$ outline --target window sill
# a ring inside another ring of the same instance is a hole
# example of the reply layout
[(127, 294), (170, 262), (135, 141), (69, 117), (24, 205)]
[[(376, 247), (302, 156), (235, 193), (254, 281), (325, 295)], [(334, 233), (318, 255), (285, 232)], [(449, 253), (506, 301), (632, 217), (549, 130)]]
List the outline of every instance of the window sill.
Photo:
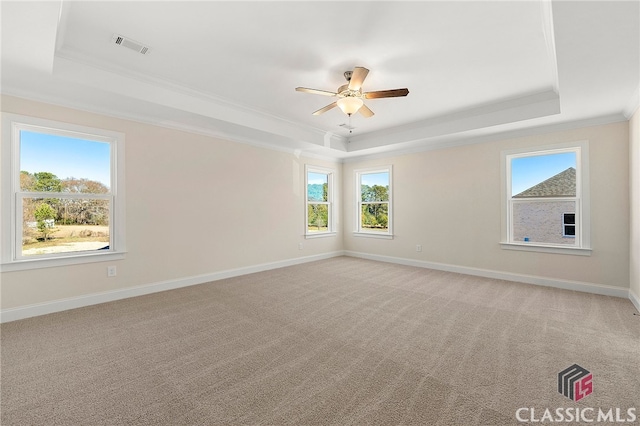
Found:
[(323, 238), (326, 237), (332, 237), (337, 235), (337, 232), (321, 232), (323, 233), (319, 233), (305, 234), (305, 239)]
[(383, 239), (387, 239), (391, 240), (394, 236), (391, 234), (383, 234), (371, 233), (359, 232), (355, 232), (354, 231), (353, 236), (358, 237), (372, 238)]
[(8, 272), (55, 267), (82, 264), (120, 260), (125, 259), (125, 252), (112, 252), (108, 253), (94, 253), (82, 254), (65, 257), (30, 259), (4, 263), (0, 267), (0, 272)]
[(539, 252), (561, 254), (584, 256), (591, 256), (592, 250), (591, 248), (557, 246), (553, 245), (543, 245), (527, 243), (518, 243), (500, 242), (501, 249), (522, 251)]

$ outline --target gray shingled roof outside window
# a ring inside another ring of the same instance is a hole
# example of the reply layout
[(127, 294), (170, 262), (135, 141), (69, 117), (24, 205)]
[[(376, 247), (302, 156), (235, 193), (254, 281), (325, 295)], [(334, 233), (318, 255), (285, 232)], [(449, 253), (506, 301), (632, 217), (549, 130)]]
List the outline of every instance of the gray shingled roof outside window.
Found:
[(518, 194), (513, 196), (513, 198), (553, 197), (576, 196), (576, 170), (572, 167), (569, 168), (526, 190)]

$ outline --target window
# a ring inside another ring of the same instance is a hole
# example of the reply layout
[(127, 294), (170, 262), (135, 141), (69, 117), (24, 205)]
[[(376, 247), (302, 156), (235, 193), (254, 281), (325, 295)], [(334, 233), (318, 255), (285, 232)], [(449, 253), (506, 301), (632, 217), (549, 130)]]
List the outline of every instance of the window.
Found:
[(563, 237), (574, 238), (576, 234), (575, 233), (575, 213), (563, 213), (562, 224), (563, 233)]
[(119, 133), (21, 116), (6, 114), (3, 118), (3, 194), (11, 194), (2, 198), (3, 226), (2, 270), (24, 269), (122, 258), (124, 251), (123, 145), (125, 137)]
[(392, 172), (391, 165), (387, 167), (378, 169), (358, 170), (355, 171), (357, 205), (356, 210), (356, 235), (386, 238), (392, 238), (392, 189), (391, 185), (392, 177)]
[(306, 168), (306, 218), (305, 233), (307, 237), (334, 235), (335, 231), (334, 202), (333, 203), (334, 193), (333, 184), (334, 170), (308, 166)]
[[(589, 254), (589, 213), (588, 180), (588, 146), (586, 142), (561, 145), (554, 148), (508, 153), (504, 153), (505, 199), (505, 230), (502, 243), (504, 248), (528, 249), (564, 253)], [(586, 253), (577, 253), (582, 249), (586, 249)]]

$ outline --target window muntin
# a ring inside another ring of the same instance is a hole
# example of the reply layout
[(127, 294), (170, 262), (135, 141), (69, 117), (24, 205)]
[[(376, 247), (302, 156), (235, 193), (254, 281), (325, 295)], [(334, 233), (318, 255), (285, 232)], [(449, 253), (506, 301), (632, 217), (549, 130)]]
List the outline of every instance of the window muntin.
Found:
[(391, 185), (392, 175), (391, 166), (380, 169), (362, 170), (356, 170), (356, 190), (357, 204), (356, 233), (363, 234), (386, 236), (392, 236), (392, 194)]
[(305, 232), (306, 236), (317, 236), (335, 234), (334, 204), (333, 200), (334, 196), (333, 182), (334, 176), (333, 170), (309, 166), (307, 166), (306, 171), (305, 184), (306, 192), (305, 196), (306, 200), (306, 209)]
[(505, 155), (506, 219), (506, 230), (504, 243), (522, 246), (560, 248), (589, 248), (588, 219), (588, 199), (583, 192), (588, 182), (588, 169), (583, 165), (588, 164), (588, 146), (585, 141), (573, 144), (567, 144), (554, 148), (526, 151)]
[(123, 152), (124, 134), (23, 116), (5, 114), (3, 120), (3, 187), (11, 196), (2, 198), (3, 231), (2, 270), (25, 269), (120, 258), (124, 252), (124, 229)]

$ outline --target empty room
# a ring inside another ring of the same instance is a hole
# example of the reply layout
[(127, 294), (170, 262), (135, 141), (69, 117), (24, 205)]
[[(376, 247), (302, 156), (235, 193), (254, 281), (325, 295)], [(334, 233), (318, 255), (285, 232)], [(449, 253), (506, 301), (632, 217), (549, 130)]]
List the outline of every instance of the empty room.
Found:
[(4, 425), (413, 425), (640, 424), (640, 1), (192, 1), (1, 1), (0, 258), (0, 423)]

